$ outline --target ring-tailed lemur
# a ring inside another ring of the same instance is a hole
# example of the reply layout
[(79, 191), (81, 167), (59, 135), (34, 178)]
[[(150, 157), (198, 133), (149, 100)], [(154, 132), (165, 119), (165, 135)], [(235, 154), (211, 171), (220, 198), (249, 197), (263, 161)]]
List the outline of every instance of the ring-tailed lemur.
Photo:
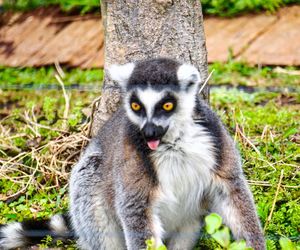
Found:
[[(264, 239), (256, 212), (252, 196), (242, 172), (240, 157), (233, 141), (218, 118), (198, 96), (200, 75), (195, 67), (172, 60), (160, 58), (110, 67), (109, 73), (111, 78), (121, 86), (123, 94), (123, 104), (119, 109), (106, 123), (96, 137), (92, 139), (77, 164), (72, 171), (70, 183), (70, 209), (71, 223), (77, 237), (79, 247), (83, 249), (122, 249), (137, 250), (145, 248), (145, 240), (154, 237), (156, 244), (166, 243), (169, 249), (192, 249), (199, 235), (204, 215), (213, 212), (220, 214), (237, 239), (244, 238), (248, 245), (257, 250), (265, 249)], [(27, 237), (25, 224), (13, 223), (2, 228), (0, 246), (5, 249), (20, 246)], [(62, 236), (69, 231), (61, 216), (55, 216), (43, 228), (48, 229), (56, 236)]]

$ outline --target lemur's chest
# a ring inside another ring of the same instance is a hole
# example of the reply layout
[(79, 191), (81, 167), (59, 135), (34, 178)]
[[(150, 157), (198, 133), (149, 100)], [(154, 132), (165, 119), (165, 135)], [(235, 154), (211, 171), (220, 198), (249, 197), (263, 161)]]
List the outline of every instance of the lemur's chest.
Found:
[(165, 230), (173, 230), (179, 224), (190, 219), (194, 219), (201, 214), (201, 202), (204, 194), (211, 185), (212, 175), (212, 170), (215, 164), (214, 147), (212, 139), (207, 132), (195, 125), (185, 134), (174, 142), (174, 144), (161, 144), (158, 149), (152, 156), (157, 173), (159, 182), (159, 194), (154, 207), (154, 213), (157, 214), (162, 223)]

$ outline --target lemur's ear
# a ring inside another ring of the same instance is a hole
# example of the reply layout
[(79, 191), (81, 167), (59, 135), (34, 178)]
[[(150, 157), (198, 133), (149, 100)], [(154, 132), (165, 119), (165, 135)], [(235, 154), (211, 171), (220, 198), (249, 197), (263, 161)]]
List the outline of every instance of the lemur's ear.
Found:
[(197, 90), (201, 81), (201, 77), (199, 72), (194, 66), (187, 64), (183, 64), (178, 68), (177, 73), (177, 77), (179, 82), (185, 90), (188, 90), (192, 88)]
[(117, 65), (115, 64), (108, 67), (108, 72), (109, 76), (113, 81), (117, 82), (120, 86), (121, 87), (125, 89), (129, 79), (134, 69), (135, 65), (134, 63), (126, 63), (128, 64), (121, 65)]

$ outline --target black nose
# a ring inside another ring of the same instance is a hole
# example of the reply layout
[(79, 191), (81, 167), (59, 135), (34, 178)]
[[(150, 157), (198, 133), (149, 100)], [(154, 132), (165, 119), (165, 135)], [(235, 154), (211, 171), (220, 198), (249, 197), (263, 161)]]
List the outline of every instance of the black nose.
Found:
[(164, 128), (161, 126), (156, 126), (155, 124), (151, 123), (146, 123), (142, 130), (142, 132), (144, 136), (147, 141), (152, 140), (159, 139), (166, 133), (167, 129), (168, 128)]

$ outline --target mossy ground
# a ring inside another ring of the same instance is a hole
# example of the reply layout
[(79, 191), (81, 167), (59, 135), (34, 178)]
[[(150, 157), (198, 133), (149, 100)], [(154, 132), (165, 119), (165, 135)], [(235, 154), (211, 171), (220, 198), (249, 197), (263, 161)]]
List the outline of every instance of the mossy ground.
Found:
[[(56, 213), (66, 211), (68, 206), (67, 183), (69, 170), (78, 157), (78, 153), (87, 141), (81, 132), (88, 133), (89, 115), (92, 101), (100, 94), (94, 90), (100, 89), (101, 70), (96, 71), (71, 71), (65, 79), (66, 85), (74, 83), (81, 85), (89, 83), (88, 78), (92, 79), (91, 91), (68, 90), (71, 105), (67, 108), (62, 90), (10, 90), (7, 83), (14, 81), (14, 86), (24, 86), (25, 83), (34, 88), (37, 83), (56, 84), (53, 69), (44, 69), (44, 74), (35, 69), (19, 70), (6, 68), (0, 72), (0, 89), (5, 85), (5, 90), (0, 90), (0, 204), (0, 223), (31, 218), (46, 218)], [(278, 249), (278, 239), (282, 236), (289, 237), (300, 246), (299, 232), (300, 218), (300, 180), (299, 175), (300, 163), (300, 135), (299, 131), (300, 111), (300, 83), (299, 68), (285, 68), (282, 74), (273, 68), (256, 68), (239, 63), (231, 62), (226, 64), (214, 64), (209, 67), (215, 71), (210, 82), (212, 86), (210, 102), (212, 107), (219, 115), (237, 142), (243, 157), (244, 170), (257, 204), (257, 209), (263, 225), (268, 242), (268, 249)], [(199, 246), (214, 249), (214, 245), (207, 246), (208, 239), (203, 239)], [(72, 78), (73, 72), (77, 75), (76, 82)], [(94, 79), (95, 74), (100, 76), (98, 81)], [(29, 74), (24, 77), (24, 70)], [(14, 79), (9, 79), (13, 75)]]

